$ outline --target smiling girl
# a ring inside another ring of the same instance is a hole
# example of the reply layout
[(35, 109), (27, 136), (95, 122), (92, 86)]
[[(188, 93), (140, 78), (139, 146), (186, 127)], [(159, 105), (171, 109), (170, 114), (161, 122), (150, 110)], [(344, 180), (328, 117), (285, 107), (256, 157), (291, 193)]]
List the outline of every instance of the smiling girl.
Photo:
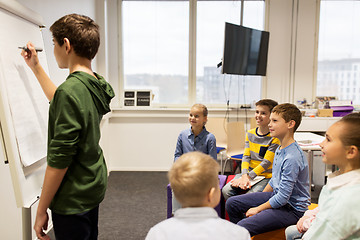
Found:
[(360, 218), (359, 214), (360, 192), (360, 155), (359, 151), (360, 147), (360, 113), (353, 113), (344, 117), (339, 121), (331, 126), (326, 133), (326, 139), (320, 144), (323, 154), (323, 162), (327, 164), (338, 166), (339, 170), (329, 175), (327, 183), (323, 188), (319, 197), (319, 211), (311, 225), (304, 235), (303, 239), (360, 239)]
[[(177, 141), (176, 148), (174, 156), (174, 162), (182, 155), (189, 152), (198, 151), (210, 155), (215, 161), (217, 158), (216, 140), (214, 135), (206, 130), (205, 125), (207, 121), (208, 110), (206, 106), (202, 104), (194, 104), (190, 110), (188, 119), (191, 127), (182, 131), (179, 135)], [(172, 210), (173, 214), (178, 209), (181, 207), (179, 202), (178, 202), (173, 193), (172, 202)]]

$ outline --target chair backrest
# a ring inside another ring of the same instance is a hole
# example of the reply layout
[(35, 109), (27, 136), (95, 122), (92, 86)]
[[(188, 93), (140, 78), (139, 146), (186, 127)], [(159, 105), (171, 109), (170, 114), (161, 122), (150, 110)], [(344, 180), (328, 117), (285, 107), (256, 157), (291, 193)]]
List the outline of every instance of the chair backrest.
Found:
[(255, 117), (252, 117), (250, 120), (250, 129), (256, 128), (257, 126)]
[(241, 154), (244, 152), (245, 146), (245, 126), (244, 122), (229, 122), (227, 125), (227, 155), (230, 156), (234, 155)]
[(216, 139), (217, 147), (222, 147), (226, 148), (227, 147), (227, 143), (226, 124), (226, 118), (208, 118), (208, 120), (206, 124), (206, 128), (210, 133), (214, 134), (214, 135)]

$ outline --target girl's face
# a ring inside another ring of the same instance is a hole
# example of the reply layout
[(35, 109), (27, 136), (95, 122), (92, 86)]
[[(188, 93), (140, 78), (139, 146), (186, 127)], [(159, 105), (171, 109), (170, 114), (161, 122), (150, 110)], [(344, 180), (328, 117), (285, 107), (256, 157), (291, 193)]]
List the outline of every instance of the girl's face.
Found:
[(207, 120), (207, 116), (206, 118), (203, 113), (203, 109), (194, 107), (192, 108), (191, 109), (189, 115), (189, 121), (191, 126), (194, 127), (203, 127), (205, 124)]
[(256, 124), (260, 127), (267, 127), (270, 121), (270, 111), (268, 106), (257, 105), (256, 108), (255, 114)]
[(341, 134), (345, 129), (345, 127), (343, 123), (335, 123), (327, 130), (326, 134), (325, 139), (320, 145), (321, 148), (323, 153), (323, 157), (322, 161), (327, 164), (336, 165), (340, 168), (346, 164), (347, 162), (346, 157), (346, 153), (347, 147), (343, 145), (343, 144), (340, 138)]

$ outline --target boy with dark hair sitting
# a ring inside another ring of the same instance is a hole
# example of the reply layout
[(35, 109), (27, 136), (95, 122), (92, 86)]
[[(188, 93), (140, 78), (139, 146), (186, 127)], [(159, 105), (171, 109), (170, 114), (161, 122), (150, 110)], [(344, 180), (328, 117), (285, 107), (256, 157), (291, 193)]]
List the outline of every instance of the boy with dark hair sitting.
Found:
[[(228, 199), (229, 197), (241, 194), (253, 192), (262, 192), (270, 180), (272, 175), (272, 167), (275, 151), (278, 147), (280, 143), (278, 139), (270, 135), (269, 129), (268, 125), (270, 121), (270, 115), (272, 110), (278, 103), (271, 99), (263, 99), (256, 102), (255, 119), (258, 127), (249, 130), (246, 135), (245, 145), (245, 149), (241, 163), (241, 173), (237, 174), (236, 175), (233, 180), (228, 183), (223, 187), (222, 192), (225, 199)], [(264, 178), (252, 186), (251, 181), (255, 179), (258, 176), (263, 176)]]

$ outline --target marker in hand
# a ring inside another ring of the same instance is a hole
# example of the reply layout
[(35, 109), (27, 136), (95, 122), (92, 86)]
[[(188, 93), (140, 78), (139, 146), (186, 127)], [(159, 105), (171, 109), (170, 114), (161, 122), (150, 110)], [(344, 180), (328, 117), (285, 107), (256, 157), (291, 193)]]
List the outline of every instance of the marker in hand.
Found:
[[(19, 47), (17, 48), (22, 49), (28, 52), (29, 51), (31, 51), (25, 46), (21, 46), (23, 47)], [(37, 52), (41, 52), (44, 50), (41, 48), (35, 48), (35, 51)]]

